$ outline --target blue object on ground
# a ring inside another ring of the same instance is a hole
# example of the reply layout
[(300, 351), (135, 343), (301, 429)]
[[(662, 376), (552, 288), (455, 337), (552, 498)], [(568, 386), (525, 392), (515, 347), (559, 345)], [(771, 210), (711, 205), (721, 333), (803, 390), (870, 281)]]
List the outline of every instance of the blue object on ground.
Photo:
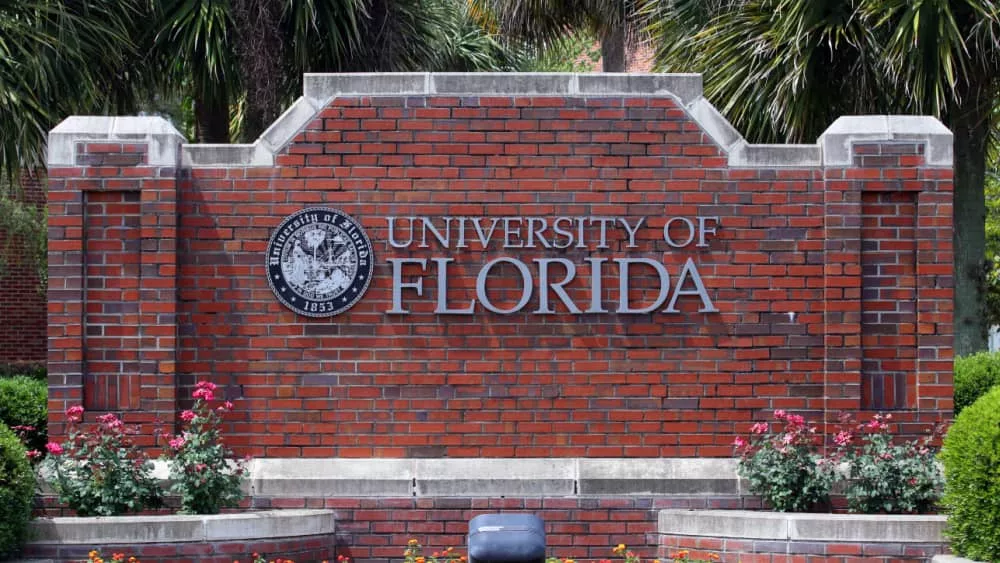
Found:
[(485, 514), (474, 517), (469, 523), (468, 546), (469, 563), (539, 563), (545, 560), (546, 545), (543, 519), (532, 514), (504, 513), (502, 514)]

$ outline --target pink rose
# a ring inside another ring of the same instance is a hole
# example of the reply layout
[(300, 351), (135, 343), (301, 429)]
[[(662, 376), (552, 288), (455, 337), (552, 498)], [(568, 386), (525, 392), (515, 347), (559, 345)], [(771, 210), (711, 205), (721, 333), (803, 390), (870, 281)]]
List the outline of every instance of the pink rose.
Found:
[(103, 425), (110, 429), (117, 429), (122, 427), (123, 425), (122, 421), (113, 413), (107, 413), (109, 414), (102, 415), (97, 418), (98, 422)]
[(768, 431), (769, 427), (768, 423), (756, 423), (750, 428), (751, 433), (756, 434), (760, 434), (764, 433)]
[(34, 450), (27, 451), (25, 455), (29, 460), (33, 460), (37, 459), (42, 456), (42, 452), (32, 449)]
[(185, 422), (191, 422), (196, 416), (194, 412), (190, 410), (186, 410), (181, 413), (180, 418)]
[(84, 412), (84, 408), (78, 404), (67, 409), (66, 414), (68, 420), (73, 421), (77, 421), (81, 420)]
[(786, 415), (786, 411), (782, 410), (783, 409), (779, 409), (774, 412), (774, 418), (778, 419), (779, 420), (784, 419)]
[(57, 443), (53, 442), (46, 443), (46, 449), (50, 454), (55, 455), (60, 455), (64, 453), (64, 451), (61, 445)]
[(798, 415), (787, 415), (787, 423), (795, 425), (803, 425), (805, 421), (803, 416)]
[(185, 443), (185, 439), (181, 436), (177, 436), (176, 438), (169, 440), (168, 444), (171, 448), (175, 449), (179, 449), (183, 447)]
[(196, 383), (196, 389), (206, 389), (210, 391), (214, 391), (217, 389), (217, 385), (213, 383), (206, 381), (200, 381)]
[(193, 398), (198, 399), (202, 399), (206, 401), (212, 401), (214, 398), (214, 394), (210, 389), (200, 388), (195, 390), (193, 394)]
[(741, 437), (737, 437), (733, 442), (733, 446), (737, 448), (743, 448), (747, 446), (747, 442), (742, 438)]
[(227, 410), (232, 410), (234, 407), (233, 403), (230, 401), (225, 401), (225, 404), (224, 402), (223, 407)]
[(844, 431), (840, 431), (834, 438), (834, 442), (839, 446), (845, 446), (849, 444), (852, 439), (852, 435), (848, 432)]

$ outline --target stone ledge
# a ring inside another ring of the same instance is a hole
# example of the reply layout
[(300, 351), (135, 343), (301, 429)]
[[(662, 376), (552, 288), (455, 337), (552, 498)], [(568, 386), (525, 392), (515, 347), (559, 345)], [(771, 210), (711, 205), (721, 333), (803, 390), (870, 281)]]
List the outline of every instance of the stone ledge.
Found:
[(48, 138), (46, 163), (48, 167), (67, 167), (76, 166), (76, 147), (79, 143), (94, 142), (147, 143), (147, 166), (176, 166), (180, 163), (179, 158), (180, 148), (185, 139), (170, 123), (161, 117), (145, 116), (112, 117), (106, 116), (70, 116), (50, 131)]
[(65, 544), (81, 545), (201, 542), (212, 542), (234, 540), (281, 538), (333, 534), (335, 530), (335, 513), (331, 510), (290, 509), (213, 515), (173, 515), (39, 518), (30, 523), (31, 544)]
[(932, 563), (979, 563), (979, 562), (969, 559), (953, 555), (937, 555), (932, 558)]
[(927, 543), (944, 543), (943, 533), (946, 517), (942, 515), (869, 515), (847, 514), (781, 513), (757, 511), (729, 510), (707, 510), (697, 511), (668, 509), (659, 511), (658, 530), (660, 534), (682, 536), (701, 536), (721, 538), (786, 541), (853, 543), (860, 542)]
[(640, 96), (673, 98), (728, 156), (728, 165), (735, 168), (798, 168), (849, 167), (853, 165), (853, 145), (862, 142), (908, 142), (925, 144), (926, 166), (947, 168), (953, 165), (952, 134), (940, 121), (928, 116), (842, 116), (824, 132), (816, 143), (800, 145), (756, 145), (748, 143), (718, 110), (702, 96), (702, 77), (697, 74), (451, 73), (345, 73), (341, 74), (305, 74), (303, 95), (278, 118), (252, 145), (181, 145), (183, 138), (169, 123), (159, 117), (70, 117), (49, 133), (48, 166), (73, 166), (76, 142), (89, 140), (117, 140), (149, 143), (149, 164), (194, 167), (248, 167), (273, 166), (276, 155), (334, 98), (340, 96), (429, 96), (433, 95), (472, 96), (569, 96), (573, 97)]
[(741, 489), (734, 459), (659, 459), (493, 458), (483, 459), (461, 458), (429, 459), (313, 459), (262, 458), (251, 461), (252, 497), (314, 498), (371, 496), (376, 497), (422, 497), (623, 495), (677, 494), (682, 495), (740, 495)]

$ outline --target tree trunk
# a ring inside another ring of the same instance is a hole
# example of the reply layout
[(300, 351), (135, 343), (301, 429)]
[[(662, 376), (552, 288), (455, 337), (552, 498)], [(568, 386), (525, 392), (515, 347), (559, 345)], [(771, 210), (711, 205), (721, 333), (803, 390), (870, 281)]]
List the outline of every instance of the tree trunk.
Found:
[(600, 40), (601, 44), (602, 66), (602, 72), (625, 72), (627, 65), (626, 40), (626, 34), (624, 22), (613, 25), (602, 32)]
[(197, 97), (194, 102), (194, 109), (196, 124), (196, 135), (199, 143), (229, 143), (229, 105), (225, 95), (212, 100), (207, 100)]
[(984, 188), (986, 152), (992, 99), (988, 88), (970, 76), (970, 83), (958, 102), (953, 103), (948, 112), (949, 125), (954, 135), (954, 156), (955, 168), (954, 191), (954, 216), (955, 302), (954, 323), (956, 355), (966, 355), (987, 349), (987, 328), (985, 324), (985, 220), (986, 212)]
[(280, 27), (283, 4), (278, 0), (232, 0), (231, 10), (235, 24), (235, 44), (247, 95), (243, 133), (244, 140), (255, 140), (282, 112), (280, 97), (284, 74), (282, 66), (284, 45)]

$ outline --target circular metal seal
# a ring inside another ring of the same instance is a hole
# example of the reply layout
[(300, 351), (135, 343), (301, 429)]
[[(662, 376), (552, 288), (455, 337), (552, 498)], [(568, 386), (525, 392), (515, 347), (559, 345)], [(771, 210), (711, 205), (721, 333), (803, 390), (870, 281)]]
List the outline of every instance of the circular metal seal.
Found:
[(372, 244), (360, 224), (340, 210), (328, 208), (307, 208), (288, 216), (272, 233), (267, 249), (267, 268), (269, 285), (279, 301), (292, 310), (307, 317), (330, 317), (345, 311), (359, 301), (369, 286), (373, 274), (374, 260)]

